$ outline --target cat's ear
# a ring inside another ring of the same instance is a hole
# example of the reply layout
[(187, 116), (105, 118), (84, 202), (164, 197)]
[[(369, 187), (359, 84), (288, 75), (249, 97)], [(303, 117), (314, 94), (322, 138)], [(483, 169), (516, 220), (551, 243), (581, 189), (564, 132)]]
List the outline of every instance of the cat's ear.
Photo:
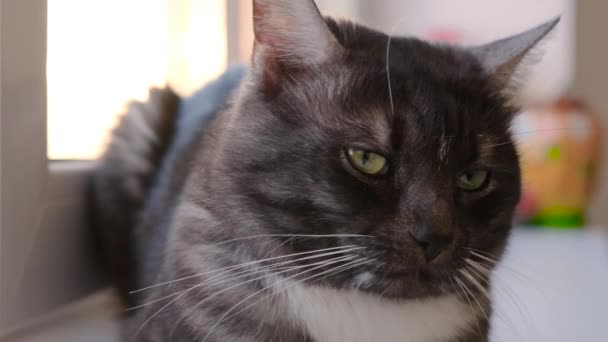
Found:
[(519, 34), (484, 45), (471, 48), (469, 50), (479, 61), (487, 73), (494, 79), (498, 86), (511, 93), (517, 90), (517, 82), (519, 69), (526, 65), (531, 56), (531, 52), (543, 38), (547, 36), (559, 22), (561, 18), (557, 18)]
[(255, 40), (253, 58), (253, 67), (255, 72), (262, 77), (265, 90), (271, 91), (279, 87), (281, 80), (285, 73), (293, 69), (299, 69), (320, 64), (332, 59), (340, 53), (341, 46), (329, 29), (313, 0), (253, 0), (253, 17)]

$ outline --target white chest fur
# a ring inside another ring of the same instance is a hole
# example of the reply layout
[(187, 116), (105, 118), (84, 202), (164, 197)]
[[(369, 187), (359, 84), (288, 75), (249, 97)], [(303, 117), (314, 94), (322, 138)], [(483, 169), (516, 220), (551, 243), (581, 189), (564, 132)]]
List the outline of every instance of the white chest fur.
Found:
[(474, 327), (474, 313), (470, 311), (469, 306), (454, 296), (447, 296), (439, 298), (398, 302), (386, 300), (357, 291), (339, 291), (327, 288), (298, 286), (290, 286), (288, 293), (290, 309), (295, 320), (302, 325), (317, 342), (430, 342), (450, 340), (465, 330)]

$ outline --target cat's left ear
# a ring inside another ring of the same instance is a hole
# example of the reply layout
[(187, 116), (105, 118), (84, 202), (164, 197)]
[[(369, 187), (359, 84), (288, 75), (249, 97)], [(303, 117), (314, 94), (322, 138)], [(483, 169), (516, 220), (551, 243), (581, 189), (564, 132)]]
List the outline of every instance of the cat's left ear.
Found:
[(515, 90), (518, 70), (521, 66), (526, 64), (526, 60), (535, 46), (553, 30), (560, 20), (559, 17), (519, 34), (484, 45), (471, 48), (469, 50), (479, 61), (488, 74), (494, 79), (498, 86), (510, 92)]
[(253, 59), (253, 70), (263, 78), (263, 86), (265, 91), (272, 91), (279, 87), (282, 80), (290, 70), (300, 69), (320, 64), (330, 60), (338, 55), (343, 48), (331, 32), (313, 0), (253, 0), (253, 17), (255, 40)]

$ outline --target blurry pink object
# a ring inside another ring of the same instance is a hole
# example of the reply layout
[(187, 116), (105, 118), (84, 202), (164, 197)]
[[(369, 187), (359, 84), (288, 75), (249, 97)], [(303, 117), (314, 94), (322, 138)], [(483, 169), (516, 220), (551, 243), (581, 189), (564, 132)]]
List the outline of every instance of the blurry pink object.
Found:
[(457, 44), (463, 42), (463, 35), (457, 31), (453, 29), (441, 28), (436, 28), (429, 31), (424, 37), (430, 41), (446, 43)]
[(521, 198), (517, 208), (518, 215), (521, 217), (525, 217), (529, 218), (533, 217), (536, 212), (538, 212), (538, 205), (533, 193), (528, 192), (524, 189), (522, 192)]

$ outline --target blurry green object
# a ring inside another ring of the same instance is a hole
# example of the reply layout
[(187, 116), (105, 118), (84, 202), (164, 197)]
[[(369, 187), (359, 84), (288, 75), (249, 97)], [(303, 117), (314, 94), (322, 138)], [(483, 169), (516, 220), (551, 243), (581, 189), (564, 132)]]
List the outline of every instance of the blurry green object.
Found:
[(585, 224), (584, 213), (581, 209), (577, 208), (557, 207), (547, 208), (536, 214), (530, 221), (530, 223), (536, 226), (542, 226), (554, 228), (568, 228), (581, 227)]
[(518, 207), (517, 216), (519, 222), (545, 227), (560, 228), (571, 228), (582, 227), (585, 222), (585, 212), (592, 195), (598, 173), (595, 168), (598, 164), (601, 133), (599, 122), (587, 107), (580, 102), (564, 98), (549, 106), (529, 110), (519, 115), (514, 122), (513, 132), (521, 158), (522, 170), (522, 198)]
[(547, 152), (547, 156), (548, 160), (553, 161), (557, 161), (560, 159), (561, 155), (561, 150), (559, 146), (551, 146)]

